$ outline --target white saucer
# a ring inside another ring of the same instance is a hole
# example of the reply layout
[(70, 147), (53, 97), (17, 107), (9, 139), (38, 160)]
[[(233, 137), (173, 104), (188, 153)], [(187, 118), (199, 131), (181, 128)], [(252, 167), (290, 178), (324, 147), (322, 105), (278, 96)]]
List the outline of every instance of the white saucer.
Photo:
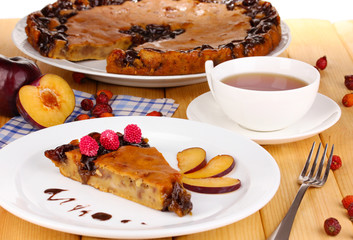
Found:
[(187, 109), (187, 115), (188, 119), (213, 124), (234, 131), (243, 135), (260, 144), (278, 144), (292, 142), (311, 137), (327, 129), (335, 124), (339, 119), (341, 115), (341, 109), (333, 100), (321, 94), (318, 94), (312, 107), (304, 117), (294, 124), (287, 128), (281, 130), (269, 132), (257, 132), (242, 128), (239, 125), (228, 118), (214, 100), (213, 95), (209, 92), (207, 92), (194, 99), (189, 105)]

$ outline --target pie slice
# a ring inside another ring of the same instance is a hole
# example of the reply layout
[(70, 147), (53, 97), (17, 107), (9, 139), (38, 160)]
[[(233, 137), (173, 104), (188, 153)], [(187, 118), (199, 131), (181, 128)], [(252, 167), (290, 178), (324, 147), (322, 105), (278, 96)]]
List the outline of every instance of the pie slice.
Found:
[(49, 158), (60, 170), (61, 174), (74, 180), (94, 187), (102, 191), (111, 193), (154, 209), (162, 211), (168, 211), (175, 212), (179, 217), (191, 213), (192, 204), (190, 200), (191, 196), (184, 188), (181, 181), (181, 174), (170, 166), (161, 153), (154, 147), (150, 147), (147, 139), (143, 138), (140, 143), (130, 143), (124, 140), (124, 135), (118, 133), (120, 145), (118, 149), (113, 151), (105, 149), (100, 142), (100, 133), (92, 133), (88, 135), (96, 140), (99, 145), (99, 149), (96, 156), (85, 156), (80, 149), (80, 140), (74, 140), (67, 144), (58, 147), (54, 149), (45, 151), (45, 156)]

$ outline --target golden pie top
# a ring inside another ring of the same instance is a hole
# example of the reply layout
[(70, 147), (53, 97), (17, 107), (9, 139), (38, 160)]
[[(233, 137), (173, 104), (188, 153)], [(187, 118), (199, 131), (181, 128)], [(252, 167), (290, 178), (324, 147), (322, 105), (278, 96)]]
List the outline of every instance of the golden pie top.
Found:
[[(243, 13), (247, 11), (243, 8), (237, 8), (232, 11), (228, 11), (226, 4), (212, 3), (206, 3), (187, 0), (181, 0), (177, 1), (171, 0), (145, 0), (138, 2), (126, 2), (121, 5), (100, 6), (84, 11), (80, 11), (74, 16), (68, 19), (66, 25), (68, 28), (67, 32), (69, 44), (80, 44), (85, 43), (106, 44), (117, 41), (123, 37), (132, 37), (126, 33), (133, 26), (139, 26), (145, 29), (147, 25), (164, 26), (170, 26), (171, 31), (180, 30), (183, 34), (179, 34), (173, 38), (164, 39), (157, 41), (148, 42), (137, 47), (134, 49), (151, 48), (161, 50), (188, 50), (203, 45), (207, 45), (217, 48), (220, 44), (228, 43), (234, 40), (241, 40), (245, 38), (249, 29), (251, 28), (250, 22), (251, 18)], [(163, 31), (163, 27), (159, 30), (157, 27), (155, 31)]]
[[(280, 19), (275, 9), (270, 3), (259, 0), (139, 0), (60, 0), (47, 6), (40, 11), (30, 14), (27, 19), (26, 32), (30, 43), (43, 55), (58, 58), (65, 58), (76, 61), (78, 59), (83, 60), (86, 51), (94, 53), (86, 56), (89, 60), (96, 54), (98, 60), (113, 47), (120, 46), (124, 48), (147, 49), (154, 49), (158, 51), (176, 50), (181, 51), (191, 51), (197, 49), (219, 49), (226, 48), (233, 49), (235, 44), (242, 44), (244, 48), (244, 57), (256, 45), (263, 44), (266, 40), (263, 34), (280, 25)], [(107, 47), (97, 54), (92, 48)], [(75, 53), (82, 55), (75, 59)], [(117, 42), (124, 42), (118, 46)], [(76, 45), (79, 49), (72, 49)]]
[(142, 148), (135, 146), (121, 146), (118, 150), (98, 157), (94, 162), (97, 167), (108, 169), (112, 172), (125, 176), (131, 177), (133, 179), (143, 179), (144, 183), (162, 186), (166, 189), (171, 189), (175, 182), (179, 182), (181, 176), (179, 172), (171, 167), (160, 152), (155, 147), (146, 148)]

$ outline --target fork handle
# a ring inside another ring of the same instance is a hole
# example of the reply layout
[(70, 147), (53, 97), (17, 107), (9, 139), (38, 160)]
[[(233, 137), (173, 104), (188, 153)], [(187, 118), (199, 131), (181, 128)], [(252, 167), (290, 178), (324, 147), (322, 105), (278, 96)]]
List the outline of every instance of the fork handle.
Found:
[(267, 240), (285, 240), (289, 239), (289, 237), (294, 219), (300, 204), (305, 193), (309, 186), (308, 184), (303, 183), (300, 187), (294, 200), (286, 215), (283, 219), (279, 225)]

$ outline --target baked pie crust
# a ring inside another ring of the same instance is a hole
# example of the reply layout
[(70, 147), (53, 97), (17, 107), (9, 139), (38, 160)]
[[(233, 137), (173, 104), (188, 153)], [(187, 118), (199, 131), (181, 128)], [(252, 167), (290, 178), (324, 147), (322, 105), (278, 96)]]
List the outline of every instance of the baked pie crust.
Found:
[(126, 0), (60, 0), (45, 7), (41, 10), (28, 15), (26, 30), (29, 43), (44, 56), (75, 61), (94, 59), (107, 59), (107, 72), (122, 74), (153, 75), (173, 75), (199, 73), (204, 72), (204, 64), (206, 60), (213, 60), (215, 65), (228, 60), (241, 57), (261, 55), (267, 55), (278, 45), (281, 39), (281, 33), (280, 18), (275, 8), (268, 2), (255, 0)]
[[(49, 158), (60, 170), (61, 174), (74, 180), (94, 187), (102, 191), (111, 193), (154, 209), (162, 211), (169, 211), (174, 212), (179, 216), (183, 216), (190, 213), (192, 209), (191, 196), (183, 187), (181, 180), (181, 174), (170, 166), (161, 153), (155, 147), (150, 147), (145, 138), (141, 143), (132, 145), (122, 142), (122, 146), (114, 151), (103, 150), (101, 144), (98, 156), (94, 157), (88, 157), (81, 154), (79, 147), (79, 140), (74, 140), (69, 143), (50, 150), (45, 151), (45, 156)], [(101, 134), (92, 132), (90, 135), (97, 140)]]

